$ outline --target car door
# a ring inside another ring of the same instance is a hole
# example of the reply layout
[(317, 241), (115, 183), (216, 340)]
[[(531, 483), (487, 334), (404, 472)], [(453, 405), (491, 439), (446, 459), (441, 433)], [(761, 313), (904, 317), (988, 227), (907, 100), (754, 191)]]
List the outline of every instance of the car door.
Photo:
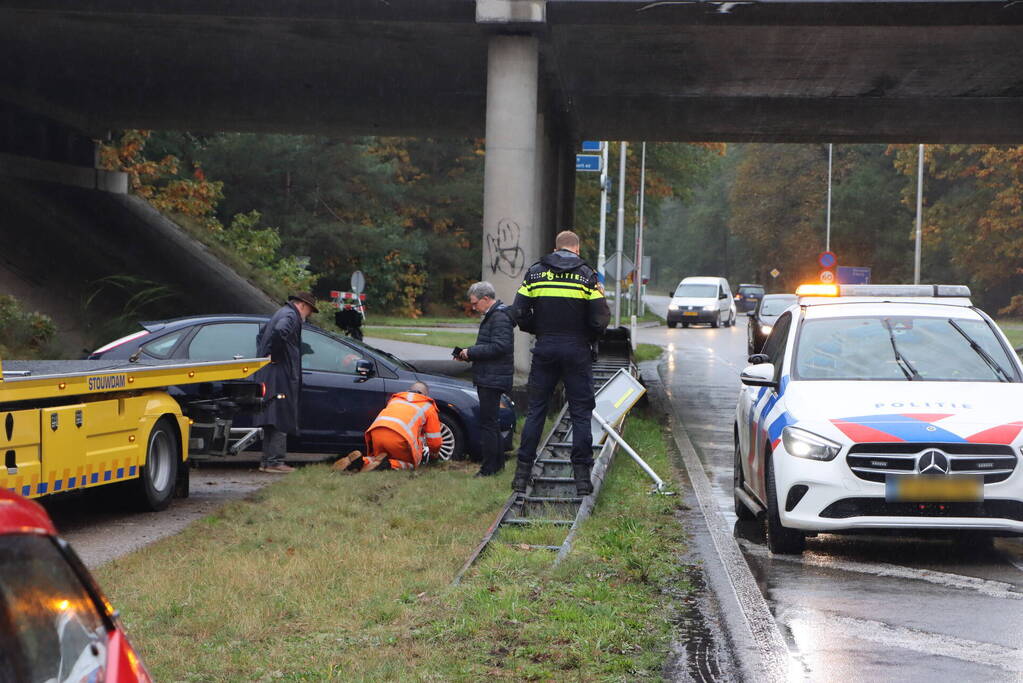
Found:
[(363, 360), (375, 361), (360, 350), (322, 332), (306, 328), (302, 334), (302, 384), (300, 404), (300, 434), (294, 446), (317, 452), (341, 451), (363, 447), (365, 431), (385, 405), (394, 386), (376, 372), (368, 379), (356, 374), (356, 361)]
[[(239, 322), (210, 323), (194, 328), (187, 328), (186, 331), (195, 330), (191, 336), (177, 346), (173, 356), (190, 360), (203, 361), (228, 360), (236, 358), (256, 358), (257, 339), (260, 323), (253, 321)], [(197, 395), (200, 390), (200, 385), (194, 384), (177, 387), (181, 395), (190, 396)], [(234, 426), (249, 426), (252, 417), (243, 413), (233, 419)]]
[[(762, 501), (766, 501), (764, 477), (765, 465), (764, 455), (767, 444), (768, 417), (775, 405), (781, 398), (779, 390), (766, 387), (743, 386), (747, 395), (746, 399), (750, 406), (747, 421), (749, 432), (749, 441), (746, 453), (746, 480)], [(792, 317), (790, 313), (786, 313), (778, 319), (761, 352), (775, 368), (774, 379), (780, 381)]]

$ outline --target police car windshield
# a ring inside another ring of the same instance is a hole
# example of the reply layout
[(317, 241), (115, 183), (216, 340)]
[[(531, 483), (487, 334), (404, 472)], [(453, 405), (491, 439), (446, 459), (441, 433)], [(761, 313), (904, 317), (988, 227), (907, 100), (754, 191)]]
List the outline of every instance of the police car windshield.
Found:
[(676, 297), (699, 298), (716, 298), (718, 293), (718, 289), (717, 285), (709, 284), (680, 284), (676, 290), (674, 296)]
[[(943, 317), (867, 316), (857, 317), (811, 319), (803, 322), (796, 345), (792, 379), (811, 380), (862, 380), (905, 381), (909, 379), (896, 358), (892, 342), (894, 336), (898, 353), (919, 373), (913, 379), (928, 381), (1005, 381), (998, 371), (970, 346), (970, 342)], [(956, 323), (1016, 382), (1020, 381), (1013, 363), (992, 331), (983, 320), (955, 319)]]

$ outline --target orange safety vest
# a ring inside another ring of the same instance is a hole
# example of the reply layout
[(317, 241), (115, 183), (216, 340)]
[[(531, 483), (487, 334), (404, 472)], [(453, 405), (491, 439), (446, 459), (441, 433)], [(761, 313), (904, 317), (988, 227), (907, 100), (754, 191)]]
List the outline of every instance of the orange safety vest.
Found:
[(414, 459), (414, 464), (394, 457), (390, 458), (392, 469), (411, 469), (419, 465), (422, 459), (424, 449), (428, 447), (431, 452), (438, 453), (442, 445), (441, 428), (438, 410), (432, 398), (408, 390), (392, 395), (385, 407), (370, 426), (365, 435), (367, 450), (367, 455), (374, 455), (371, 432), (376, 429), (387, 429), (399, 435), (408, 443)]

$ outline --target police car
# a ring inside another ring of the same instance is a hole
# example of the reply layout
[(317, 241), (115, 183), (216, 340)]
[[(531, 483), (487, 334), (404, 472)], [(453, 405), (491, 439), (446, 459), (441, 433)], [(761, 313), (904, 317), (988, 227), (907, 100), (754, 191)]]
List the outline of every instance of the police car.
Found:
[(775, 553), (802, 553), (807, 533), (872, 529), (946, 529), (1008, 534), (1023, 533), (1023, 472), (1018, 464), (1023, 442), (1023, 369), (1003, 333), (987, 315), (971, 305), (968, 287), (944, 285), (811, 285), (798, 288), (799, 301), (779, 317), (760, 354), (752, 355), (740, 378), (742, 385), (735, 416), (734, 505), (738, 518), (748, 520), (764, 513), (768, 547)]

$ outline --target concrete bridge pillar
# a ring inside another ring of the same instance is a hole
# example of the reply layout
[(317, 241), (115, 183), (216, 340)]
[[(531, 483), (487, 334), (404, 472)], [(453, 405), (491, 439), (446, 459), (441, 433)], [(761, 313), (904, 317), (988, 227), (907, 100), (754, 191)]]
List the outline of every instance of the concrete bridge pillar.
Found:
[[(543, 154), (538, 157), (538, 148), (543, 136), (543, 118), (538, 116), (539, 43), (537, 38), (527, 35), (493, 35), (489, 43), (486, 122), (486, 152), (484, 168), (484, 188), (482, 276), (494, 284), (499, 298), (511, 304), (526, 270), (546, 248), (540, 237), (542, 194), (537, 180), (542, 177)], [(516, 370), (521, 373), (529, 369), (529, 336), (516, 332)]]

